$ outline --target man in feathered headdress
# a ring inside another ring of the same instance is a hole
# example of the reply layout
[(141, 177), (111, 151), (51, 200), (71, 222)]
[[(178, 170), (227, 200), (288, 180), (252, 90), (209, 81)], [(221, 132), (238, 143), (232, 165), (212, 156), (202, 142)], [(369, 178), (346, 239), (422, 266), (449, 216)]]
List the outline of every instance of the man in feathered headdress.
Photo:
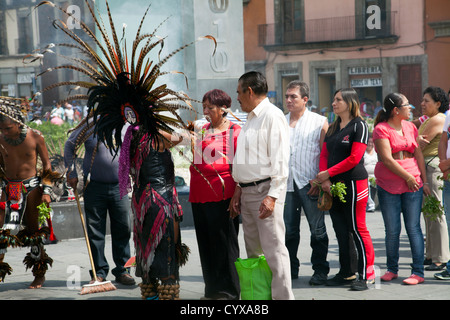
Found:
[[(59, 178), (52, 170), (44, 138), (40, 133), (27, 127), (24, 122), (24, 117), (19, 107), (3, 99), (0, 102), (0, 159), (1, 173), (0, 180), (2, 191), (0, 206), (0, 221), (1, 225), (0, 236), (0, 281), (4, 280), (5, 274), (11, 274), (12, 268), (3, 261), (8, 246), (31, 246), (31, 251), (25, 256), (24, 263), (27, 269), (31, 268), (35, 278), (29, 288), (40, 288), (44, 284), (46, 271), (52, 264), (52, 259), (48, 257), (43, 246), (43, 240), (51, 231), (46, 227), (40, 227), (39, 207), (43, 202), (47, 208), (51, 200), (50, 196), (52, 180)], [(40, 173), (37, 167), (39, 157), (42, 162), (42, 170)], [(20, 230), (15, 236), (11, 235), (11, 230)]]
[[(82, 31), (94, 44), (92, 45), (84, 40), (59, 19), (52, 26), (63, 31), (74, 43), (51, 44), (52, 48), (59, 46), (78, 49), (86, 59), (68, 57), (74, 64), (58, 66), (44, 70), (38, 77), (59, 69), (70, 69), (88, 77), (89, 81), (63, 82), (54, 84), (43, 90), (48, 90), (61, 86), (76, 86), (87, 90), (87, 94), (81, 96), (69, 97), (65, 100), (86, 100), (89, 112), (93, 117), (93, 134), (116, 156), (120, 154), (119, 163), (119, 183), (121, 195), (126, 195), (133, 186), (132, 204), (135, 246), (136, 250), (136, 275), (142, 278), (141, 291), (145, 299), (177, 299), (179, 295), (179, 267), (186, 263), (188, 248), (181, 243), (179, 223), (182, 217), (182, 210), (178, 201), (174, 181), (174, 166), (169, 148), (176, 144), (171, 137), (175, 130), (187, 128), (177, 111), (185, 108), (192, 113), (191, 99), (182, 93), (171, 90), (166, 84), (159, 84), (159, 78), (172, 74), (184, 74), (177, 71), (165, 72), (160, 69), (173, 56), (195, 42), (184, 45), (161, 58), (165, 38), (156, 35), (159, 25), (152, 33), (141, 33), (149, 7), (145, 12), (132, 43), (131, 54), (128, 55), (124, 29), (121, 39), (117, 34), (107, 0), (105, 2), (109, 22), (110, 34), (103, 22), (98, 19), (92, 1), (85, 0), (86, 5), (96, 28), (95, 32), (82, 20), (77, 20)], [(64, 14), (71, 16), (69, 12), (50, 1), (42, 1), (35, 8), (45, 5), (56, 8)], [(158, 49), (158, 60), (152, 62), (148, 55)], [(207, 35), (197, 40), (210, 39), (217, 45), (217, 41), (211, 36)], [(129, 126), (125, 136), (122, 140), (122, 128)], [(48, 47), (41, 52), (49, 53)]]

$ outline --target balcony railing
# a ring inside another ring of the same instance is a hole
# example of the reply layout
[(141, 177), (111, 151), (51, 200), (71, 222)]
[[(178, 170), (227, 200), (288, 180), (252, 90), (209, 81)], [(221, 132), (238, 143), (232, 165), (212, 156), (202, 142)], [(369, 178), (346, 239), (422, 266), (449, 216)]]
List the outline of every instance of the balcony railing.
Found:
[(284, 24), (271, 24), (259, 25), (259, 46), (280, 46), (298, 44), (307, 44), (340, 41), (347, 41), (376, 39), (393, 37), (397, 37), (397, 31), (396, 12), (382, 12), (380, 16), (380, 28), (369, 28), (367, 25), (367, 19), (369, 19), (369, 15), (359, 15), (306, 20), (302, 23), (296, 24), (303, 26), (303, 28), (294, 30), (294, 28), (288, 27)]

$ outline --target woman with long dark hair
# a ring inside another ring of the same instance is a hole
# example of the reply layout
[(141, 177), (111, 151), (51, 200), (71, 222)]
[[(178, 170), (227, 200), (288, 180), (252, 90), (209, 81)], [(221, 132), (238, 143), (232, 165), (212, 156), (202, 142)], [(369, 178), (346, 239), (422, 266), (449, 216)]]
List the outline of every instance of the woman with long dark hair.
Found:
[(398, 93), (390, 93), (384, 100), (383, 108), (376, 117), (373, 138), (379, 159), (375, 169), (375, 174), (380, 207), (383, 216), (386, 232), (386, 238), (387, 272), (381, 277), (381, 281), (390, 281), (398, 277), (399, 243), (401, 228), (400, 216), (402, 212), (406, 230), (410, 241), (413, 262), (411, 276), (402, 282), (412, 285), (424, 282), (424, 268), (423, 264), (424, 250), (424, 244), (420, 221), (423, 193), (429, 194), (429, 191), (422, 152), (417, 142), (418, 132), (416, 127), (412, 122), (406, 121), (410, 118), (411, 107), (406, 97)]
[[(327, 280), (326, 285), (341, 285), (349, 283), (353, 290), (367, 290), (367, 281), (373, 279), (374, 273), (373, 267), (374, 259), (374, 251), (372, 241), (366, 225), (366, 209), (368, 198), (368, 175), (364, 165), (363, 157), (367, 146), (369, 134), (368, 126), (360, 115), (360, 105), (357, 93), (353, 88), (339, 90), (334, 94), (333, 109), (337, 119), (331, 124), (326, 136), (321, 153), (320, 171), (317, 177), (324, 191), (330, 193), (330, 189), (333, 183), (341, 182), (345, 184), (346, 188), (345, 203), (334, 197), (330, 212), (339, 247), (339, 253), (340, 271), (334, 278)], [(356, 268), (358, 273), (358, 279), (355, 274)], [(354, 265), (357, 259), (357, 268)]]

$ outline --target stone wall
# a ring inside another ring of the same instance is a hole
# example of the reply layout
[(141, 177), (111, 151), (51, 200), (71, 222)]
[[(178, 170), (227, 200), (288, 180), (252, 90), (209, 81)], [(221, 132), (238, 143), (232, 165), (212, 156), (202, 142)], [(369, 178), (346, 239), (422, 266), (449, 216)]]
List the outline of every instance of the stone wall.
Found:
[[(83, 238), (84, 234), (78, 209), (75, 201), (68, 201), (64, 202), (51, 203), (51, 207), (53, 210), (52, 222), (55, 236), (59, 240), (65, 240), (70, 239)], [(183, 228), (188, 228), (193, 227), (193, 222), (191, 205), (188, 201), (188, 194), (180, 194), (179, 197), (180, 204), (182, 205), (184, 216), (181, 226)], [(109, 219), (107, 220), (107, 234), (110, 234)], [(81, 206), (84, 214), (84, 204), (82, 201)], [(131, 218), (131, 206), (130, 208), (130, 220)]]

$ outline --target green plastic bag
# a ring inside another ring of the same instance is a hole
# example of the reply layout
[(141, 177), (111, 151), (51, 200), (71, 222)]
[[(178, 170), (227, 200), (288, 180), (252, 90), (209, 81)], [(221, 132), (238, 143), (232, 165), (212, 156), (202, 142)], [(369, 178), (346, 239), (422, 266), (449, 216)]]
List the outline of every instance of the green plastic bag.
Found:
[(272, 273), (268, 264), (264, 256), (261, 256), (257, 258), (244, 259), (238, 258), (235, 264), (239, 278), (240, 283), (241, 295), (242, 300), (272, 300), (271, 289)]

